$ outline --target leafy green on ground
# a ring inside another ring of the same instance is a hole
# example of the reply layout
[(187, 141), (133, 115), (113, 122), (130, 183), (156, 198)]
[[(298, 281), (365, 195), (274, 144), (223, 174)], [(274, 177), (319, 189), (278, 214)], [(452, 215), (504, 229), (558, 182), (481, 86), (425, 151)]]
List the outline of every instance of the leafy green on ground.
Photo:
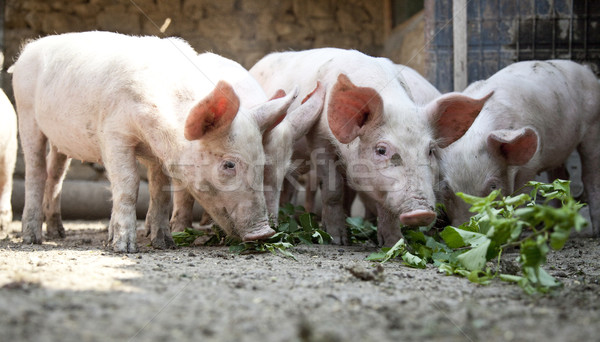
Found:
[[(426, 262), (433, 263), (442, 272), (448, 275), (458, 275), (480, 284), (488, 284), (495, 278), (519, 284), (527, 293), (544, 293), (561, 285), (558, 281), (548, 274), (542, 267), (546, 262), (546, 256), (552, 250), (560, 250), (567, 240), (572, 228), (579, 232), (587, 223), (578, 211), (584, 206), (573, 198), (570, 192), (570, 181), (556, 180), (550, 184), (531, 181), (524, 186), (532, 190), (528, 193), (521, 193), (521, 189), (511, 196), (503, 197), (498, 189), (485, 197), (479, 197), (457, 193), (465, 202), (471, 205), (471, 212), (476, 214), (467, 222), (457, 227), (447, 226), (440, 233), (430, 234), (429, 228), (423, 226), (417, 230), (404, 230), (404, 238), (391, 248), (384, 248), (379, 252), (371, 255), (366, 259), (383, 262), (400, 256), (405, 264), (414, 267), (424, 267)], [(516, 261), (520, 266), (520, 274), (501, 274), (499, 264), (503, 252), (513, 247), (518, 247), (519, 255)], [(549, 204), (553, 199), (563, 204), (558, 208)], [(497, 267), (491, 267), (495, 262)]]
[(377, 231), (377, 227), (370, 222), (366, 220), (361, 217), (347, 217), (346, 222), (349, 232), (350, 239), (352, 244), (360, 244), (370, 242), (374, 243), (376, 245), (378, 244)]
[(176, 244), (180, 246), (190, 246), (198, 237), (210, 237), (203, 245), (228, 245), (230, 250), (235, 253), (253, 253), (270, 252), (274, 254), (279, 253), (287, 257), (297, 259), (288, 249), (300, 244), (327, 244), (331, 242), (331, 236), (320, 228), (314, 213), (309, 213), (301, 206), (294, 206), (291, 204), (283, 205), (279, 210), (279, 215), (278, 224), (271, 223), (271, 227), (276, 231), (276, 234), (266, 240), (243, 242), (238, 239), (228, 238), (218, 227), (213, 225), (213, 231), (209, 233), (190, 228), (186, 228), (183, 232), (177, 233), (173, 233), (173, 237)]

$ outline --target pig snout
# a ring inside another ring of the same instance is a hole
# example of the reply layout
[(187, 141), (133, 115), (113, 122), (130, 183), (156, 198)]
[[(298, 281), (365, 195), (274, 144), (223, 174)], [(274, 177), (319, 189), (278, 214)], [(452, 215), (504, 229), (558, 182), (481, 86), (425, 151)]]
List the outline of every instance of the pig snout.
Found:
[(249, 241), (263, 240), (268, 238), (272, 236), (276, 233), (269, 225), (266, 221), (260, 223), (249, 229), (240, 234), (244, 242)]
[(414, 210), (400, 215), (400, 220), (403, 225), (410, 226), (426, 226), (432, 223), (436, 218), (436, 213), (430, 210), (418, 209), (419, 210)]

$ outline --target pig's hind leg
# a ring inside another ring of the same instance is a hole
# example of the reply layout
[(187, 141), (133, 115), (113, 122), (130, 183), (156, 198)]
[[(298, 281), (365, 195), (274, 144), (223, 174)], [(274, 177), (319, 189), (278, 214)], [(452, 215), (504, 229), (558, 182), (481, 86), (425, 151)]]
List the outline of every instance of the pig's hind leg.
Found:
[(593, 228), (594, 236), (600, 237), (600, 148), (600, 121), (597, 121), (588, 131), (583, 140), (578, 147), (578, 151), (581, 159), (582, 169), (582, 180), (584, 187), (584, 197), (588, 203), (591, 220)]
[[(145, 223), (147, 231), (150, 230), (151, 243), (154, 248), (161, 249), (174, 248), (175, 244), (170, 231), (169, 216), (170, 200), (171, 200), (169, 187), (170, 183), (169, 177), (163, 172), (160, 164), (156, 163), (146, 164), (148, 171), (148, 177), (150, 197), (150, 203)], [(193, 208), (193, 200), (192, 205)]]
[(50, 143), (50, 150), (47, 157), (47, 177), (43, 202), (43, 208), (46, 224), (47, 237), (51, 239), (54, 238), (65, 238), (65, 230), (62, 223), (61, 210), (61, 192), (64, 179), (71, 160), (64, 154), (59, 152), (55, 146)]
[(43, 215), (42, 204), (44, 192), (44, 188), (47, 176), (46, 169), (46, 147), (47, 139), (38, 127), (33, 117), (33, 112), (20, 106), (19, 111), (19, 132), (24, 156), (25, 168), (25, 201), (22, 218), (22, 238), (24, 244), (42, 244), (42, 233)]
[(175, 190), (173, 194), (173, 210), (172, 217), (170, 221), (171, 232), (181, 232), (185, 230), (185, 228), (192, 228), (194, 198), (184, 189), (179, 186), (176, 187), (179, 188)]

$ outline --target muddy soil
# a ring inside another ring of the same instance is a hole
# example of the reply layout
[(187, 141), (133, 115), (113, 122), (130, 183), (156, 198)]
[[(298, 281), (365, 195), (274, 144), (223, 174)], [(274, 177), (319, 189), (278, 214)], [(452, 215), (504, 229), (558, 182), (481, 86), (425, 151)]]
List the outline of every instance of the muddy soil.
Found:
[[(600, 341), (600, 241), (586, 238), (572, 239), (563, 251), (551, 253), (547, 269), (565, 285), (561, 290), (545, 296), (528, 296), (519, 287), (498, 281), (488, 286), (475, 285), (462, 278), (443, 276), (433, 265), (424, 270), (412, 269), (395, 262), (385, 263), (382, 268), (364, 260), (376, 247), (302, 246), (292, 250), (298, 260), (267, 254), (236, 255), (229, 252), (227, 247), (188, 247), (164, 252), (147, 247), (149, 240), (138, 229), (138, 241), (142, 252), (134, 254), (116, 254), (106, 247), (107, 222), (66, 222), (67, 238), (38, 245), (20, 245), (20, 223), (15, 221), (9, 229), (0, 232), (0, 341)], [(509, 264), (516, 255), (506, 255)]]

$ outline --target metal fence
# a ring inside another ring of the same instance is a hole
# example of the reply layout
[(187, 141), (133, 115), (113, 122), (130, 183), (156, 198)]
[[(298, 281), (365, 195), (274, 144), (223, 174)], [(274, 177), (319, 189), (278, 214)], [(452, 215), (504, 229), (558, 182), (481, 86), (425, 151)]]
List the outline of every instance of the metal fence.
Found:
[[(592, 65), (597, 74), (600, 69), (600, 1), (594, 0), (467, 0), (467, 61), (468, 83), (487, 78), (500, 69), (514, 62), (525, 60), (568, 59)], [(431, 36), (428, 51), (429, 66), (428, 77), (441, 92), (453, 91), (453, 48), (452, 1), (441, 1), (429, 0), (430, 14), (427, 30)]]

